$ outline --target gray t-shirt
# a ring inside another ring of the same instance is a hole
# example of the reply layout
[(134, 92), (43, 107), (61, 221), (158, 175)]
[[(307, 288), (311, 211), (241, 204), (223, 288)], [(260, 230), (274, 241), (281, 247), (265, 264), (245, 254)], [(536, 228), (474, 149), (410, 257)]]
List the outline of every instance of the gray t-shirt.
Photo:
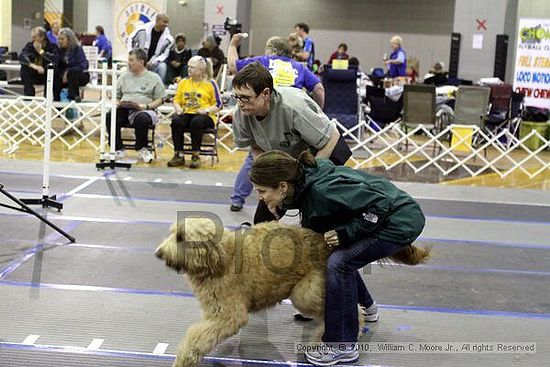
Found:
[(117, 81), (117, 99), (123, 101), (130, 101), (143, 104), (146, 104), (165, 96), (165, 88), (160, 78), (156, 73), (146, 70), (143, 75), (138, 76), (129, 72), (124, 73)]
[(312, 147), (318, 150), (324, 147), (329, 140), (332, 130), (332, 125), (328, 118), (319, 107), (306, 93), (299, 89), (291, 87), (276, 87), (271, 96), (270, 109), (267, 116), (262, 120), (258, 120), (253, 116), (245, 116), (238, 108), (235, 113), (235, 120), (233, 124), (235, 145), (240, 148), (256, 145), (264, 151), (281, 150), (286, 152), (295, 157), (308, 147)]

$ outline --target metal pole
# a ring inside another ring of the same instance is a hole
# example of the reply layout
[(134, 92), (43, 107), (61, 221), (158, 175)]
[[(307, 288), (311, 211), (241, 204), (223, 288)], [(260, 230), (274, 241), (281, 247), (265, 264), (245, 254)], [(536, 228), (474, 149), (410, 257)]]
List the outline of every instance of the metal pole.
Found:
[[(121, 162), (115, 162), (116, 140), (116, 128), (117, 96), (117, 82), (118, 64), (114, 62), (111, 70), (112, 74), (111, 93), (111, 116), (110, 139), (110, 144), (109, 159), (106, 163), (106, 154), (104, 153), (100, 162), (95, 164), (97, 169), (102, 169), (109, 168), (114, 169), (118, 167), (128, 169), (131, 167), (131, 163)], [(105, 141), (103, 139), (101, 143), (104, 148)], [(102, 93), (105, 91), (106, 87), (104, 85)], [(105, 96), (105, 105), (107, 100)], [(103, 153), (106, 149), (102, 149)]]
[(47, 67), (46, 101), (45, 136), (44, 144), (43, 167), (43, 200), (49, 200), (49, 170), (51, 143), (52, 114), (53, 102), (53, 91), (54, 69), (52, 64), (50, 63)]
[(107, 69), (108, 65), (105, 60), (102, 64), (102, 74), (101, 89), (101, 117), (100, 140), (100, 162), (104, 162), (106, 157), (105, 151), (106, 137), (106, 117), (107, 95)]
[(117, 78), (118, 64), (113, 61), (112, 72), (112, 82), (111, 105), (111, 116), (110, 139), (110, 161), (114, 163), (115, 161), (116, 139), (116, 123), (117, 101)]
[(44, 134), (44, 144), (43, 167), (42, 199), (21, 199), (21, 202), (30, 205), (40, 205), (44, 208), (53, 207), (60, 211), (63, 207), (63, 203), (56, 201), (56, 195), (49, 196), (49, 168), (50, 160), (51, 138), (52, 121), (53, 99), (54, 66), (50, 63), (47, 67), (46, 101), (46, 110)]

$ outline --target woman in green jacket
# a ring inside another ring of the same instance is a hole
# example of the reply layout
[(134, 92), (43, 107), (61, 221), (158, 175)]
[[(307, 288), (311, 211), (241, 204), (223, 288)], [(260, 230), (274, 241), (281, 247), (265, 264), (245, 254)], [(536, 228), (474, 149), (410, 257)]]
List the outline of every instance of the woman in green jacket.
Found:
[(336, 166), (327, 159), (315, 160), (309, 151), (304, 151), (297, 160), (282, 151), (270, 151), (261, 155), (254, 161), (250, 174), (251, 179), (258, 193), (259, 199), (265, 202), (272, 213), (277, 214), (277, 208), (300, 210), (302, 226), (324, 234), (326, 242), (333, 250), (327, 262), (326, 282), (325, 331), (323, 339), (324, 343), (344, 343), (348, 348), (335, 350), (320, 347), (318, 351), (306, 352), (306, 360), (317, 365), (330, 365), (338, 363), (357, 361), (359, 353), (355, 347), (359, 330), (357, 303), (364, 307), (366, 321), (376, 321), (378, 317), (377, 306), (365, 286), (358, 270), (369, 263), (388, 257), (397, 262), (414, 265), (425, 262), (429, 257), (429, 249), (422, 249), (412, 246), (413, 241), (418, 237), (424, 228), (425, 218), (419, 205), (414, 199), (385, 179), (346, 167)]

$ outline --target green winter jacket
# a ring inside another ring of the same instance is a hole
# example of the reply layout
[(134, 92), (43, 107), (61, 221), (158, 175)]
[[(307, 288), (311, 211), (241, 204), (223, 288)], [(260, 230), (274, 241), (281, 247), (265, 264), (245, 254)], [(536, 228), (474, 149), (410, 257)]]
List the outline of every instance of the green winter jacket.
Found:
[(372, 175), (346, 167), (336, 166), (327, 159), (317, 159), (317, 167), (312, 168), (304, 167), (305, 176), (297, 186), (292, 201), (285, 206), (289, 209), (294, 208), (300, 210), (302, 218), (302, 226), (313, 230), (319, 233), (324, 233), (330, 230), (336, 230), (341, 245), (348, 245), (365, 238), (372, 237), (391, 242), (407, 245), (412, 243), (421, 233), (425, 224), (425, 218), (419, 205), (413, 198), (384, 178)]

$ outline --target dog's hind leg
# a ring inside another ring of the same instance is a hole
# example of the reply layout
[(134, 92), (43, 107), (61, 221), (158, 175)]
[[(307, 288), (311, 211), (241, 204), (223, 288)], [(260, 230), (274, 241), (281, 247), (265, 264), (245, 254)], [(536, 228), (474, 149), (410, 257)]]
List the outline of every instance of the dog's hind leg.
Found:
[(222, 309), (218, 315), (205, 319), (189, 328), (184, 338), (178, 348), (176, 359), (172, 367), (187, 367), (195, 365), (217, 345), (224, 340), (238, 333), (239, 329), (247, 323), (248, 319), (248, 313), (245, 305), (232, 305), (232, 307), (227, 309)]
[(325, 296), (325, 279), (324, 270), (318, 269), (309, 272), (295, 285), (289, 297), (294, 307), (301, 313), (313, 317), (319, 324), (311, 339), (313, 341), (320, 341), (324, 332), (324, 318)]

